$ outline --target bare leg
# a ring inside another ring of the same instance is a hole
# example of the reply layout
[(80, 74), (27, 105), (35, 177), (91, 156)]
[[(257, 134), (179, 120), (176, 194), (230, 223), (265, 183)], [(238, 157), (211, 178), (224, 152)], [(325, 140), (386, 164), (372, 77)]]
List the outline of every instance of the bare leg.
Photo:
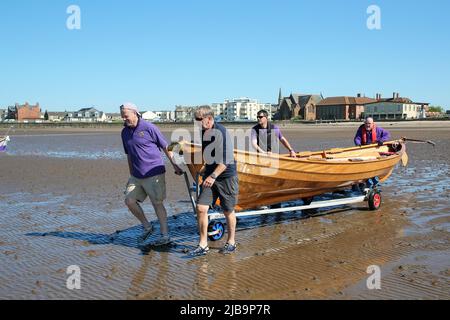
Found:
[(125, 201), (125, 202), (127, 206), (133, 215), (142, 223), (143, 227), (147, 230), (151, 228), (151, 224), (148, 221), (141, 207), (137, 201), (137, 200), (129, 198), (128, 197)]
[(233, 245), (235, 244), (235, 240), (236, 220), (236, 216), (234, 211), (230, 212), (224, 212), (225, 218), (226, 216), (227, 226), (227, 230), (228, 234), (227, 243)]
[(154, 209), (159, 221), (162, 235), (167, 235), (169, 234), (168, 229), (167, 216), (167, 212), (164, 206), (163, 202), (159, 203), (154, 203), (152, 202)]
[(200, 238), (199, 245), (204, 248), (208, 245), (207, 240), (208, 219), (208, 215), (207, 215), (209, 207), (210, 206), (198, 205), (197, 204), (197, 209), (198, 229), (200, 234)]

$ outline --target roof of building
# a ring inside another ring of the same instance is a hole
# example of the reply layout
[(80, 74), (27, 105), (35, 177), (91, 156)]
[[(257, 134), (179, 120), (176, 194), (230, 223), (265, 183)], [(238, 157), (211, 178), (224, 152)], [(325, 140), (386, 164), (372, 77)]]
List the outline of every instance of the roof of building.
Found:
[(376, 102), (378, 101), (375, 99), (364, 97), (356, 97), (340, 96), (338, 97), (329, 97), (322, 100), (316, 105), (319, 106), (327, 106), (346, 105), (363, 105)]
[(28, 105), (24, 104), (26, 105), (19, 105), (12, 108), (22, 109), (26, 108), (30, 109), (39, 108), (41, 107), (38, 105)]
[(93, 107), (88, 107), (90, 108), (83, 108), (77, 111), (78, 112), (100, 112), (100, 111)]
[(307, 94), (292, 93), (289, 97), (286, 97), (282, 99), (289, 102), (290, 100), (290, 104), (287, 105), (291, 106), (293, 104), (299, 105), (302, 108), (306, 106), (310, 101), (314, 102), (315, 104), (319, 103), (322, 99), (321, 95)]
[[(393, 103), (410, 104), (414, 103), (411, 99), (403, 97), (394, 98), (384, 98), (376, 100), (373, 102), (370, 103), (381, 103), (386, 102)], [(419, 104), (427, 104), (425, 103), (416, 103)]]
[(48, 116), (56, 116), (65, 117), (67, 114), (67, 112), (47, 112)]

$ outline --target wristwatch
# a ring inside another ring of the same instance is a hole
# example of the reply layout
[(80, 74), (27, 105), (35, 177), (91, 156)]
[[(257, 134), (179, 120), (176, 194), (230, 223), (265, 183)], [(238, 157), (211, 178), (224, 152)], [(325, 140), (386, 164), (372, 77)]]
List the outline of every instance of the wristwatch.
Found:
[(209, 176), (215, 180), (216, 178), (217, 180), (217, 176), (213, 173)]

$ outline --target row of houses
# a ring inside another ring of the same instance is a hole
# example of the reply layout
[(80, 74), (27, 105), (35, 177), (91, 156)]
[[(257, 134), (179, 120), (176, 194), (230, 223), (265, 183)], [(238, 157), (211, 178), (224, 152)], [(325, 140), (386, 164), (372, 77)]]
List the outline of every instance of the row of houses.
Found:
[(21, 105), (17, 103), (13, 106), (7, 107), (9, 108), (0, 112), (2, 116), (2, 121), (32, 122), (54, 121), (75, 122), (105, 122), (111, 119), (112, 115), (107, 114), (94, 108), (84, 108), (73, 112), (69, 111), (61, 112), (43, 112), (39, 104), (31, 105), (27, 101), (25, 104)]
[(404, 119), (422, 119), (427, 117), (429, 103), (419, 102), (415, 102), (408, 98), (400, 97), (399, 93), (394, 92), (392, 98), (384, 98), (378, 93), (375, 98), (364, 97), (361, 93), (354, 97), (350, 96), (345, 96), (329, 97), (325, 98), (321, 95), (305, 94), (292, 94), (288, 97), (282, 98), (280, 92), (279, 103), (279, 108), (274, 119), (282, 120), (286, 120), (294, 118), (310, 121), (319, 120), (358, 120), (366, 116), (370, 116), (377, 120), (395, 119), (399, 120)]
[[(273, 120), (283, 120), (298, 119), (310, 121), (321, 120), (358, 120), (369, 115), (376, 120), (422, 119), (434, 115), (429, 112), (429, 103), (421, 102), (415, 102), (394, 92), (391, 98), (383, 98), (381, 94), (376, 94), (375, 98), (364, 97), (361, 93), (354, 96), (341, 96), (324, 98), (322, 94), (303, 94), (291, 93), (288, 97), (283, 97), (280, 89), (277, 104), (265, 103), (259, 103), (257, 100), (245, 97), (231, 100), (227, 99), (220, 103), (212, 103), (211, 106), (218, 120), (233, 122), (234, 121), (257, 121), (257, 111), (264, 109), (268, 111)], [(100, 122), (113, 122), (122, 120), (120, 113), (106, 113), (94, 107), (81, 109), (77, 111), (49, 112), (42, 113), (39, 103), (32, 105), (27, 103), (21, 105), (17, 104), (5, 110), (0, 110), (0, 121), (37, 122), (43, 121), (79, 123)], [(174, 111), (147, 111), (141, 112), (144, 119), (156, 122), (188, 122), (193, 120), (195, 109), (200, 106), (186, 106), (176, 105)]]
[[(38, 102), (34, 106), (26, 102), (23, 106), (16, 103), (15, 106), (11, 106), (6, 109), (0, 109), (0, 121), (29, 122), (41, 122), (45, 121), (56, 122), (81, 123), (108, 122), (122, 121), (120, 113), (106, 113), (94, 107), (87, 108), (83, 108), (77, 111), (51, 112), (46, 111), (42, 112)], [(175, 121), (175, 112), (165, 111), (146, 111), (141, 114), (146, 119), (152, 121)]]

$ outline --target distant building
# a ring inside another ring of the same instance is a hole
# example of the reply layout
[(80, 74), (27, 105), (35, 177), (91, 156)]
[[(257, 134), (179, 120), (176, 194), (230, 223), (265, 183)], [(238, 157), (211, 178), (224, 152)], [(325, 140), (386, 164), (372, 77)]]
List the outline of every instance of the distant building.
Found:
[(425, 118), (428, 110), (428, 103), (424, 103), (414, 102), (408, 98), (400, 97), (399, 94), (394, 92), (392, 98), (382, 98), (381, 94), (377, 94), (375, 102), (367, 104), (365, 110), (364, 115), (373, 117), (375, 120), (396, 119), (416, 119)]
[(257, 112), (263, 109), (271, 113), (271, 109), (272, 105), (269, 103), (260, 103), (256, 100), (245, 97), (231, 100), (226, 100), (222, 103), (214, 103), (212, 106), (216, 117), (220, 116), (221, 120), (230, 122), (237, 121), (257, 121)]
[(149, 121), (153, 121), (158, 117), (156, 113), (152, 111), (143, 111), (145, 112), (141, 112), (142, 118), (145, 120)]
[(144, 111), (146, 112), (141, 112), (142, 116), (142, 118), (149, 121), (160, 122), (174, 122), (175, 120), (175, 111)]
[(223, 103), (213, 103), (212, 102), (211, 107), (214, 113), (216, 119), (225, 120), (226, 118), (226, 106), (227, 106), (226, 102), (221, 102)]
[(156, 114), (159, 121), (164, 122), (174, 122), (175, 120), (175, 111), (155, 111), (155, 115)]
[(194, 113), (194, 112), (197, 107), (189, 106), (176, 106), (175, 109), (175, 121), (180, 122), (189, 122), (193, 121)]
[(109, 122), (121, 122), (123, 120), (121, 114), (119, 113), (106, 113), (106, 121)]
[(38, 120), (39, 122), (41, 119), (41, 110), (38, 102), (36, 105), (29, 105), (27, 101), (24, 105), (19, 105), (17, 102), (14, 107), (9, 107), (8, 109), (8, 113), (7, 118), (9, 119), (13, 119), (19, 122), (23, 122), (34, 121)]
[(445, 113), (441, 112), (433, 112), (427, 111), (426, 113), (426, 117), (429, 118), (441, 118), (445, 117)]
[(260, 109), (257, 101), (252, 99), (246, 98), (238, 98), (240, 99), (229, 100), (225, 100), (226, 107), (225, 108), (225, 116), (224, 120), (232, 122), (233, 121), (255, 121), (256, 119), (258, 110)]
[(55, 122), (59, 122), (64, 121), (67, 115), (67, 112), (46, 112), (48, 116), (48, 121)]
[(7, 115), (7, 110), (5, 109), (0, 109), (0, 121), (2, 121), (6, 119)]
[(298, 94), (294, 93), (287, 97), (281, 98), (281, 93), (280, 91), (279, 100), (279, 109), (276, 115), (276, 120), (288, 120), (297, 117), (309, 121), (316, 119), (316, 107), (323, 99), (322, 95), (306, 94)]
[(65, 115), (64, 121), (69, 122), (81, 122), (85, 123), (96, 122), (106, 122), (107, 120), (106, 114), (104, 112), (100, 111), (95, 108), (91, 107), (92, 108), (85, 108), (78, 110), (80, 111), (72, 112), (67, 112), (66, 117)]
[(357, 120), (362, 118), (365, 110), (364, 108), (366, 104), (376, 102), (376, 100), (371, 98), (363, 97), (359, 93), (356, 97), (343, 96), (333, 97), (329, 97), (324, 99), (317, 104), (316, 117), (317, 120)]

